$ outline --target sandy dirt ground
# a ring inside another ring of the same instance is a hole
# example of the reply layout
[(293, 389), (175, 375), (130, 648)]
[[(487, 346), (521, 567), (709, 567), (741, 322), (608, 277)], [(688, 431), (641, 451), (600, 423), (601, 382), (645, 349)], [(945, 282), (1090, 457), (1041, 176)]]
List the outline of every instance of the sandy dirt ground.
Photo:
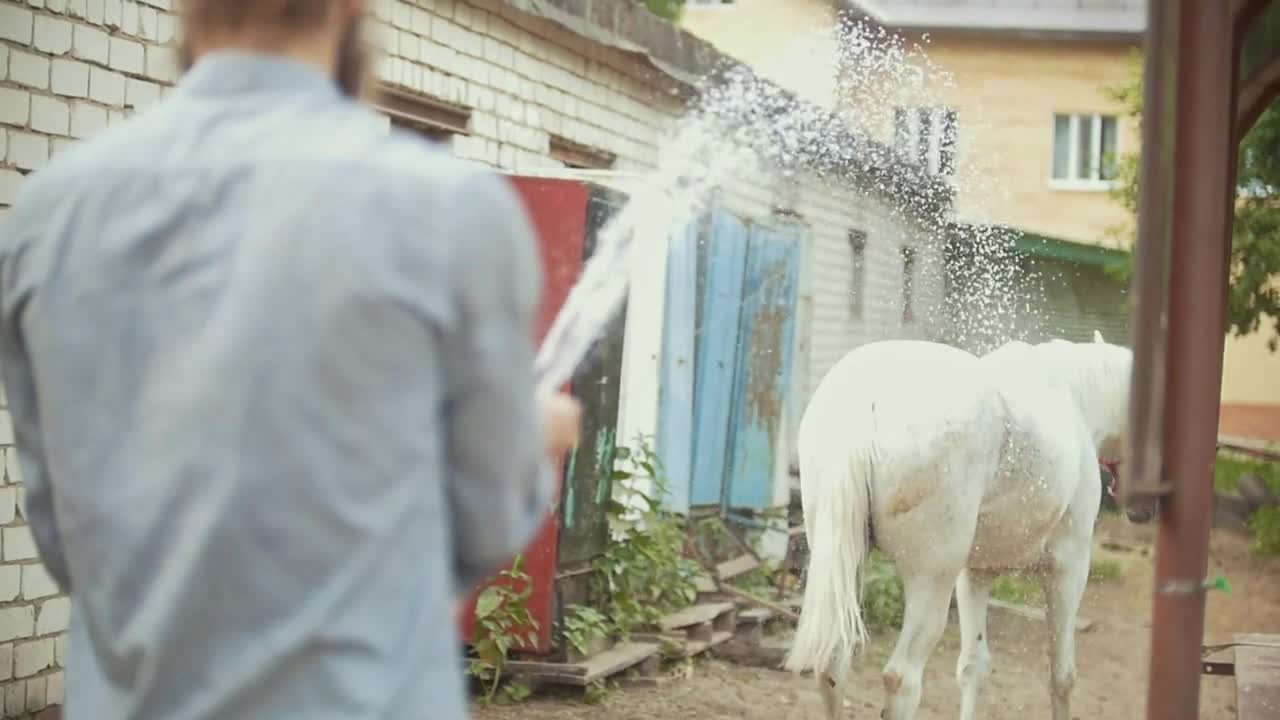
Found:
[[(1082, 612), (1095, 626), (1077, 636), (1078, 683), (1073, 696), (1073, 716), (1083, 719), (1136, 719), (1144, 716), (1151, 610), (1152, 564), (1149, 552), (1154, 532), (1110, 517), (1101, 523), (1096, 537), (1099, 548), (1100, 555), (1118, 560), (1124, 568), (1121, 577), (1090, 585)], [(476, 720), (697, 719), (802, 720), (822, 718), (821, 705), (812, 680), (776, 671), (740, 667), (714, 660), (697, 662), (689, 679), (654, 689), (620, 689), (611, 691), (601, 703), (590, 705), (570, 696), (541, 696), (516, 706), (475, 709)], [(1280, 559), (1251, 556), (1245, 537), (1215, 530), (1209, 576), (1221, 574), (1231, 582), (1233, 592), (1209, 594), (1205, 642), (1228, 641), (1234, 632), (1280, 632)], [(993, 720), (1020, 720), (1049, 716), (1045, 624), (993, 610), (990, 620), (994, 673), (983, 694), (979, 716)], [(954, 675), (959, 646), (953, 611), (952, 622), (927, 667), (920, 720), (950, 719), (957, 716), (959, 697)], [(854, 673), (848, 696), (847, 718), (878, 718), (882, 704), (880, 672), (894, 641), (893, 634), (881, 632)], [(1206, 677), (1202, 681), (1202, 720), (1235, 720), (1233, 679)]]

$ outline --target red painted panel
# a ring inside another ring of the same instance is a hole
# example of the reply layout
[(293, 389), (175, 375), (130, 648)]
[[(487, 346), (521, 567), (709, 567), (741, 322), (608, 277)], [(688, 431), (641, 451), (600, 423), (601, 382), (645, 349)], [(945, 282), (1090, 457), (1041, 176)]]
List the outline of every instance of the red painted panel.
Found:
[[(582, 270), (588, 188), (580, 182), (512, 176), (511, 181), (523, 201), (538, 235), (544, 277), (543, 298), (536, 326), (536, 337), (541, 341)], [(554, 587), (557, 561), (558, 528), (555, 514), (548, 512), (547, 518), (525, 551), (525, 572), (532, 578), (533, 591), (528, 604), (532, 615), (539, 622), (538, 647), (525, 649), (543, 653), (550, 651)], [(482, 588), (476, 588), (460, 617), (462, 635), (468, 644), (471, 640), (475, 602)], [(558, 466), (556, 476), (562, 478), (564, 468)]]

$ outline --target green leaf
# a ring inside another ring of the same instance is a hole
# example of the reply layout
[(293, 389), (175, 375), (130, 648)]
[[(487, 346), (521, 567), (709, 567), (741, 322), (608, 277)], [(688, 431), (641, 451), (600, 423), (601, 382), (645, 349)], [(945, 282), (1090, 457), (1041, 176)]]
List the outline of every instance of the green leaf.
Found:
[(501, 606), (502, 600), (501, 596), (492, 588), (488, 588), (481, 594), (476, 603), (475, 616), (478, 620), (487, 618), (491, 615)]

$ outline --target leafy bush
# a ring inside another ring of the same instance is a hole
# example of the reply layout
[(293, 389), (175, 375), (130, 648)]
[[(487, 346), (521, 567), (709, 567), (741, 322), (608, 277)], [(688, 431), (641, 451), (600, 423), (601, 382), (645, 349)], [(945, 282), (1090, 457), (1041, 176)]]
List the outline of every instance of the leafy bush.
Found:
[(613, 540), (594, 564), (593, 593), (598, 608), (609, 621), (617, 634), (625, 638), (636, 628), (655, 623), (665, 614), (692, 604), (696, 598), (696, 579), (703, 571), (697, 562), (685, 556), (686, 533), (684, 518), (666, 510), (661, 504), (668, 482), (650, 445), (643, 439), (635, 449), (618, 447), (618, 459), (627, 466), (614, 472), (614, 493), (607, 509)]
[(469, 673), (480, 682), (484, 690), (482, 702), (515, 702), (529, 695), (528, 687), (519, 683), (503, 683), (510, 651), (521, 646), (531, 648), (537, 645), (536, 633), (540, 625), (530, 612), (527, 604), (533, 588), (531, 578), (522, 571), (523, 556), (517, 556), (510, 568), (499, 573), (498, 581), (485, 588), (477, 599), (472, 643), (474, 655), (468, 665)]

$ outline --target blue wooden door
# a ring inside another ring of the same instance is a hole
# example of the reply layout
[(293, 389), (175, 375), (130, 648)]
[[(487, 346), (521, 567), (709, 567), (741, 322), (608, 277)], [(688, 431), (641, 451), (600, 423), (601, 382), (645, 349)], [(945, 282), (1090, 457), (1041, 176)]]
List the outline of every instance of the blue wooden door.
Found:
[(731, 508), (764, 509), (772, 504), (776, 464), (790, 382), (797, 312), (796, 299), (799, 275), (800, 231), (795, 226), (778, 229), (754, 224), (750, 230), (743, 288), (731, 419), (728, 426), (731, 432), (729, 460), (724, 504)]
[(668, 257), (659, 399), (657, 450), (668, 479), (667, 493), (664, 502), (668, 509), (683, 513), (689, 510), (693, 465), (695, 342), (695, 328), (698, 306), (697, 297), (698, 279), (697, 274), (699, 238), (704, 226), (696, 221), (671, 238)]
[(705, 242), (700, 244), (699, 291), (699, 309), (696, 327), (696, 358), (694, 399), (693, 473), (691, 481), (690, 502), (693, 506), (721, 505), (730, 447), (730, 430), (735, 370), (737, 363), (744, 272), (748, 239), (747, 227), (742, 221), (725, 211), (717, 209), (711, 213), (709, 230)]

